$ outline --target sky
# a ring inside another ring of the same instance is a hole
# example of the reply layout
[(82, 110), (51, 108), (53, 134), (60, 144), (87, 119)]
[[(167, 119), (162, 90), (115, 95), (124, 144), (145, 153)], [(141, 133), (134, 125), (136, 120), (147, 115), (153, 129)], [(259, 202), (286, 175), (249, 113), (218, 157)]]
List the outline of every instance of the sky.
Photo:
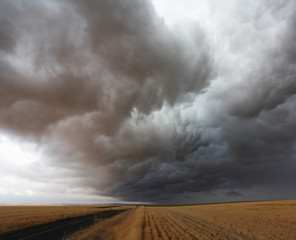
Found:
[(296, 2), (292, 0), (221, 0), (85, 0), (0, 0), (0, 203), (109, 203), (113, 202), (186, 203), (286, 199), (296, 198), (296, 95)]

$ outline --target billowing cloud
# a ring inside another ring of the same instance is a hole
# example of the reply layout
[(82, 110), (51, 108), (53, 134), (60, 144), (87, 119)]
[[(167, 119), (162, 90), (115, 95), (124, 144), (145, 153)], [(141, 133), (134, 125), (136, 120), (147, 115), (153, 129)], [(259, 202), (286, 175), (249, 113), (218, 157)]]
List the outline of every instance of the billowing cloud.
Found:
[[(289, 189), (293, 187), (295, 163), (295, 115), (295, 29), (296, 17), (294, 1), (265, 1), (242, 3), (234, 0), (225, 2), (203, 1), (193, 4), (192, 8), (205, 9), (201, 18), (189, 16), (172, 25), (168, 24), (165, 17), (161, 17), (151, 1), (56, 1), (0, 1), (0, 128), (8, 134), (13, 134), (26, 141), (35, 142), (47, 157), (44, 161), (49, 168), (65, 169), (73, 181), (71, 187), (84, 187), (92, 190), (93, 194), (134, 201), (171, 202), (175, 199), (184, 202), (193, 202), (206, 199), (211, 200), (211, 194), (218, 194), (220, 199), (258, 199), (272, 196), (257, 189), (274, 187), (273, 197), (285, 187)], [(27, 171), (27, 177), (37, 181), (42, 177)]]

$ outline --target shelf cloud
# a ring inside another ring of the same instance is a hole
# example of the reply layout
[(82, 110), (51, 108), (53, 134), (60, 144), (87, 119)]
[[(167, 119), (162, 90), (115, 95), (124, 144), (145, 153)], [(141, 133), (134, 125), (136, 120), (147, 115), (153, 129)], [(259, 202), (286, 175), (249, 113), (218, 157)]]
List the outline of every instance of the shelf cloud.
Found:
[[(6, 133), (37, 144), (47, 157), (46, 164), (50, 167), (68, 169), (73, 182), (71, 186), (92, 189), (92, 194), (130, 201), (157, 202), (195, 202), (206, 195), (207, 202), (218, 195), (218, 199), (256, 199), (293, 197), (290, 191), (295, 186), (296, 148), (296, 108), (296, 14), (294, 1), (262, 1), (243, 3), (235, 0), (218, 3), (214, 1), (200, 1), (208, 6), (210, 19), (204, 22), (190, 17), (170, 26), (150, 1), (124, 0), (54, 1), (14, 1), (2, 0), (0, 4), (0, 129)], [(28, 172), (23, 174), (35, 181), (39, 181), (41, 177)]]

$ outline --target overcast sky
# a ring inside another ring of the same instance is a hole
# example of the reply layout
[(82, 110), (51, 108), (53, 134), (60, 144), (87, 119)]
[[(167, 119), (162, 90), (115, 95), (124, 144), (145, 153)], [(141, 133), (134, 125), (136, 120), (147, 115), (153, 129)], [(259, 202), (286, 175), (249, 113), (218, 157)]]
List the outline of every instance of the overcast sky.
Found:
[(292, 0), (228, 0), (224, 1), (210, 0), (84, 0), (0, 0), (0, 202), (118, 202), (123, 201), (165, 203), (185, 203), (296, 198), (296, 34), (296, 2)]

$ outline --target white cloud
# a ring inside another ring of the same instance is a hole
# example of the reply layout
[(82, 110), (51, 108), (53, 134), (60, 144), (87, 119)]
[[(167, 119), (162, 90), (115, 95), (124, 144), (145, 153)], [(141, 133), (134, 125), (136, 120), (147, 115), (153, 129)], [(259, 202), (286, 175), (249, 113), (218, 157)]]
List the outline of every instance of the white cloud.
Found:
[(4, 133), (0, 133), (0, 203), (9, 202), (17, 202), (21, 203), (40, 202), (48, 203), (63, 202), (73, 203), (78, 202), (116, 202), (117, 200), (110, 197), (105, 197), (94, 194), (94, 190), (90, 188), (80, 187), (76, 187), (74, 183), (77, 181), (67, 170), (60, 167), (55, 167), (49, 164), (46, 156), (41, 151), (37, 144), (26, 140), (27, 139), (18, 139)]

